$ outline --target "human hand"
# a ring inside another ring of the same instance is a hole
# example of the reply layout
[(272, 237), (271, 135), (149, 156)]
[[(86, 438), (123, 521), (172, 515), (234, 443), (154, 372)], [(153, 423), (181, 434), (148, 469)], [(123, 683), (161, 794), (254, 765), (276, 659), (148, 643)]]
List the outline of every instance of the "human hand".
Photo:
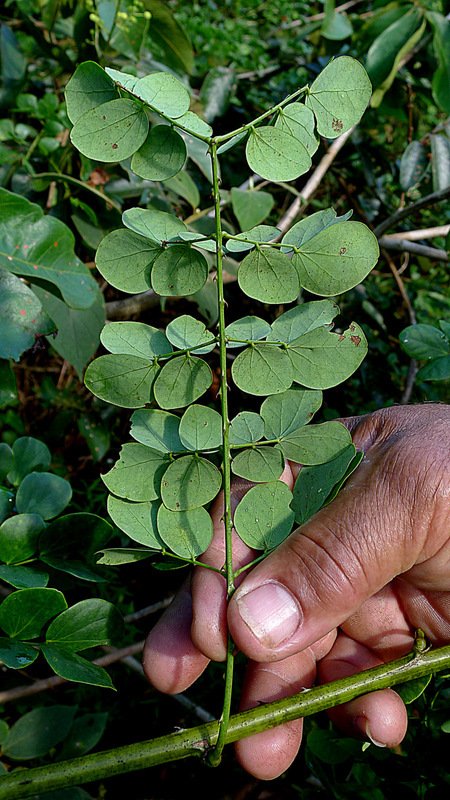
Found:
[[(329, 682), (401, 656), (411, 650), (415, 628), (421, 628), (434, 646), (450, 642), (450, 472), (449, 468), (450, 406), (432, 404), (413, 407), (396, 407), (345, 420), (357, 449), (366, 452), (363, 461), (333, 502), (317, 513), (241, 581), (227, 609), (224, 579), (217, 573), (199, 567), (152, 631), (144, 651), (144, 668), (150, 681), (163, 692), (182, 692), (201, 674), (210, 659), (224, 660), (227, 623), (235, 644), (250, 658), (240, 708), (247, 708), (296, 693), (317, 681)], [(330, 718), (348, 734), (369, 739), (379, 745), (396, 746), (405, 735), (407, 720), (403, 703), (393, 690), (382, 690), (330, 710)], [(258, 778), (269, 779), (281, 774), (294, 759), (301, 741), (301, 719), (241, 740), (236, 745), (237, 756), (242, 766)], [(202, 560), (218, 568), (225, 561), (220, 501), (211, 509), (216, 534)], [(236, 569), (253, 559), (253, 552), (235, 535), (233, 548)], [(238, 481), (232, 491), (235, 506), (250, 485)], [(288, 464), (282, 477), (292, 488), (298, 467)]]

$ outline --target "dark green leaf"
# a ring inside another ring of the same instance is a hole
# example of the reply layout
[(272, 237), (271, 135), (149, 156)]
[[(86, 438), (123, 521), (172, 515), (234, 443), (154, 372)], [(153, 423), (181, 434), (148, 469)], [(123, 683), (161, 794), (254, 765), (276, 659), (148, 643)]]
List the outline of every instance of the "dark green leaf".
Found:
[(165, 4), (159, 0), (144, 0), (144, 7), (151, 12), (150, 33), (151, 40), (155, 42), (163, 51), (167, 65), (181, 72), (191, 72), (194, 64), (194, 52), (188, 36), (180, 24), (174, 17)]
[(303, 524), (324, 505), (336, 483), (345, 475), (350, 464), (355, 455), (356, 448), (353, 444), (349, 444), (336, 458), (326, 463), (308, 467), (304, 466), (300, 471), (294, 485), (292, 507), (295, 514), (295, 520), (299, 525)]
[(268, 445), (248, 448), (238, 453), (233, 459), (231, 466), (232, 472), (241, 477), (256, 483), (261, 482), (277, 480), (281, 475), (285, 466), (285, 462), (282, 452), (278, 449)]
[(16, 497), (16, 508), (19, 514), (37, 514), (45, 520), (49, 520), (61, 513), (71, 500), (72, 494), (71, 486), (65, 479), (47, 472), (32, 473), (25, 476), (20, 485)]
[(160, 495), (160, 485), (162, 476), (169, 463), (168, 457), (159, 451), (138, 443), (129, 443), (122, 446), (119, 459), (108, 473), (102, 476), (104, 483), (113, 494), (133, 501), (142, 502), (157, 499)]
[(132, 157), (131, 168), (137, 175), (147, 180), (156, 181), (165, 181), (180, 172), (184, 165), (187, 157), (187, 149), (184, 140), (174, 129), (166, 125), (157, 125), (152, 128), (142, 146)]
[(287, 354), (276, 346), (267, 344), (257, 344), (247, 348), (238, 355), (232, 364), (232, 374), (234, 382), (241, 390), (253, 395), (268, 395), (283, 392), (290, 387), (294, 376), (292, 364)]
[(284, 254), (275, 249), (267, 247), (258, 248), (244, 257), (239, 268), (238, 277), (239, 286), (247, 295), (264, 303), (288, 303), (296, 300), (300, 290), (299, 276), (295, 263)]
[(419, 380), (444, 380), (450, 378), (450, 355), (446, 355), (432, 360), (418, 371), (416, 377)]
[(131, 419), (131, 436), (139, 442), (164, 453), (178, 452), (185, 449), (179, 437), (179, 430), (180, 418), (175, 415), (168, 412), (155, 409), (144, 409), (133, 412)]
[(50, 619), (66, 609), (67, 604), (62, 593), (56, 589), (42, 588), (30, 588), (17, 591), (7, 596), (0, 606), (0, 626), (10, 637), (28, 639), (32, 639), (39, 636), (43, 627)]
[(50, 624), (46, 633), (46, 643), (60, 646), (72, 651), (76, 652), (100, 645), (108, 645), (116, 643), (123, 632), (123, 619), (114, 605), (102, 599), (92, 598), (77, 603), (58, 615)]
[[(89, 713), (77, 718), (74, 722), (69, 734), (65, 739), (61, 752), (61, 759), (75, 758), (86, 753), (94, 747), (100, 740), (105, 730), (108, 717), (108, 712), (101, 713)], [(75, 796), (66, 799), (68, 800), (84, 800)], [(59, 800), (55, 796), (52, 800)], [(90, 800), (87, 795), (86, 800)]]
[(290, 534), (294, 520), (294, 515), (290, 508), (292, 494), (287, 485), (280, 481), (273, 481), (251, 488), (244, 496), (237, 507), (234, 516), (234, 526), (241, 539), (250, 547), (263, 550), (275, 548)]
[(5, 442), (0, 442), (0, 483), (4, 482), (4, 479), (10, 470), (13, 462), (13, 453), (10, 447)]
[(225, 66), (219, 65), (209, 70), (203, 82), (200, 92), (200, 98), (203, 105), (202, 112), (204, 117), (208, 122), (212, 122), (216, 117), (222, 117), (225, 113), (228, 107), (232, 90), (236, 80), (234, 71), (230, 68)]
[(36, 553), (37, 545), (37, 541), (39, 534), (45, 526), (44, 520), (39, 516), (35, 514), (18, 514), (4, 521), (0, 528), (0, 559), (7, 564), (13, 564), (32, 557)]
[(197, 455), (187, 455), (179, 458), (170, 465), (164, 474), (161, 484), (161, 494), (164, 505), (172, 511), (184, 511), (202, 506), (214, 498), (217, 494), (221, 486), (222, 478), (220, 471), (209, 461)]
[(416, 359), (421, 360), (436, 358), (447, 355), (450, 351), (450, 343), (445, 334), (433, 326), (419, 323), (408, 327), (401, 331), (399, 338), (402, 347), (409, 356)]
[(92, 393), (111, 404), (126, 408), (139, 408), (150, 402), (152, 388), (155, 378), (158, 373), (159, 367), (150, 360), (131, 355), (121, 354), (112, 354), (99, 357), (88, 366), (85, 376), (85, 384)]
[(33, 663), (39, 655), (39, 650), (26, 643), (0, 637), (0, 661), (7, 667), (11, 669), (23, 669)]
[(400, 168), (400, 185), (403, 191), (407, 191), (418, 184), (424, 176), (428, 166), (427, 150), (422, 142), (416, 140), (409, 143), (401, 157)]
[(93, 160), (108, 163), (122, 161), (133, 155), (142, 145), (147, 137), (149, 124), (147, 115), (140, 104), (125, 98), (120, 98), (103, 104), (87, 111), (79, 118), (72, 129), (70, 137), (73, 144), (82, 154)]
[(10, 492), (3, 488), (0, 488), (0, 523), (7, 518), (14, 508), (14, 495)]
[(239, 445), (255, 443), (263, 438), (264, 434), (264, 422), (261, 416), (256, 413), (248, 411), (242, 411), (231, 420), (229, 428), (229, 439), (231, 445)]
[(185, 559), (190, 559), (202, 554), (207, 548), (211, 542), (213, 534), (213, 525), (209, 513), (202, 507), (195, 508), (177, 512), (168, 509), (164, 506), (161, 506), (158, 513), (158, 531), (170, 550)]
[(112, 535), (112, 527), (107, 521), (93, 514), (84, 512), (70, 514), (60, 517), (49, 524), (41, 534), (38, 541), (39, 556), (42, 561), (52, 567), (63, 571), (85, 580), (100, 582), (102, 578), (89, 567), (93, 564), (95, 551), (106, 544)]
[(16, 760), (23, 760), (41, 757), (45, 755), (54, 747), (65, 738), (71, 727), (77, 706), (69, 706), (55, 705), (53, 706), (36, 708), (20, 717), (16, 723), (12, 726), (2, 748), (3, 753), (9, 758)]
[(330, 61), (314, 81), (306, 98), (305, 103), (313, 112), (316, 118), (318, 133), (327, 138), (335, 138), (349, 129), (360, 120), (369, 102), (371, 93), (371, 85), (365, 69), (359, 62), (348, 56), (341, 56)]
[(108, 234), (99, 245), (96, 255), (96, 264), (103, 277), (114, 287), (124, 292), (135, 293), (146, 291), (151, 287), (150, 278), (151, 267), (155, 260), (163, 251), (161, 245), (157, 242), (128, 230), (119, 229)]
[(155, 398), (160, 407), (164, 409), (183, 408), (201, 397), (210, 386), (213, 378), (211, 369), (207, 363), (201, 359), (187, 354), (173, 358), (163, 366), (154, 384), (154, 392)]
[(159, 294), (167, 296), (184, 296), (193, 294), (201, 289), (207, 281), (209, 268), (206, 258), (196, 250), (186, 245), (173, 245), (165, 249), (154, 261), (151, 276), (152, 288)]
[(67, 114), (71, 122), (75, 123), (86, 111), (104, 103), (115, 99), (119, 96), (114, 82), (99, 65), (91, 61), (80, 64), (66, 86), (65, 93)]
[(67, 304), (74, 308), (87, 308), (94, 302), (98, 287), (88, 268), (78, 260), (74, 252), (74, 237), (71, 231), (62, 221), (51, 215), (44, 215), (43, 210), (37, 205), (31, 202), (0, 187), (0, 265), (8, 271), (25, 278), (33, 284), (34, 282), (51, 284), (51, 290), (59, 293)]
[(262, 403), (260, 412), (265, 424), (265, 436), (268, 440), (286, 436), (309, 422), (322, 404), (322, 391), (304, 390), (297, 388), (292, 388), (278, 395), (273, 395), (269, 397)]
[(283, 437), (279, 445), (286, 459), (305, 465), (313, 465), (322, 464), (339, 456), (351, 443), (351, 438), (350, 434), (343, 424), (335, 420), (316, 425), (310, 425), (296, 430)]
[(55, 323), (44, 310), (35, 293), (28, 288), (20, 278), (0, 266), (0, 357), (18, 361), (24, 351), (30, 348), (35, 344), (36, 336), (48, 334), (57, 329)]
[(434, 73), (432, 81), (432, 89), (433, 95), (437, 103), (444, 111), (447, 116), (450, 116), (450, 21), (437, 11), (428, 11), (428, 17), (434, 29), (433, 45), (437, 59), (437, 67)]
[(66, 680), (84, 683), (105, 688), (114, 688), (111, 680), (105, 669), (94, 664), (70, 650), (54, 644), (43, 644), (41, 647), (42, 652), (48, 663), (55, 673)]
[(367, 352), (367, 342), (362, 330), (356, 323), (352, 323), (348, 329), (340, 334), (331, 332), (325, 327), (318, 328), (304, 334), (289, 344), (287, 349), (293, 365), (294, 371), (293, 377), (294, 381), (308, 388), (325, 389), (336, 385), (347, 379), (359, 367)]
[(49, 580), (49, 575), (45, 572), (29, 565), (25, 566), (7, 565), (0, 565), (0, 578), (11, 585), (18, 589), (24, 589), (40, 587), (46, 587)]
[(138, 503), (125, 500), (109, 495), (107, 504), (108, 512), (115, 524), (123, 531), (134, 541), (156, 550), (163, 549), (163, 543), (159, 536), (157, 529), (156, 518), (159, 505), (159, 501), (150, 501)]
[(406, 682), (396, 687), (396, 691), (400, 696), (404, 703), (407, 705), (418, 699), (423, 693), (429, 684), (432, 678), (432, 674), (430, 674)]
[(379, 36), (372, 43), (367, 53), (366, 68), (374, 87), (380, 86), (388, 77), (391, 71), (398, 53), (419, 27), (422, 17), (421, 9), (410, 6), (404, 6), (406, 13), (383, 30)]
[(45, 471), (50, 467), (51, 459), (51, 455), (47, 446), (39, 440), (29, 436), (16, 439), (12, 447), (14, 458), (13, 465), (7, 476), (10, 483), (15, 486), (18, 486), (25, 476), (34, 471)]
[(97, 563), (99, 564), (111, 566), (112, 565), (120, 565), (128, 563), (134, 563), (141, 560), (144, 560), (150, 557), (154, 557), (155, 553), (155, 549), (137, 548), (110, 548), (99, 551), (100, 558), (98, 558)]
[(433, 191), (436, 192), (445, 189), (450, 186), (450, 141), (445, 135), (430, 134), (429, 138), (431, 150), (431, 161), (433, 185)]

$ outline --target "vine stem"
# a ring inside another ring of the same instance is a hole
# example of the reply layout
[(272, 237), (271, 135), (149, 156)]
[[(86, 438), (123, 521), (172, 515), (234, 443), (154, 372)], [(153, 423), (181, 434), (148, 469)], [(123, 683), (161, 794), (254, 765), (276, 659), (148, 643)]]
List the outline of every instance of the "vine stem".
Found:
[[(225, 332), (225, 310), (226, 302), (224, 296), (223, 263), (222, 236), (219, 170), (216, 141), (212, 138), (209, 149), (212, 165), (214, 208), (215, 213), (217, 286), (219, 318), (220, 382), (220, 392), (223, 432), (223, 461), (222, 465), (223, 479), (223, 517), (225, 537), (225, 575), (227, 587), (227, 603), (235, 590), (232, 556), (231, 483), (231, 458), (229, 434), (227, 369), (227, 338)], [(226, 742), (226, 738), (231, 709), (234, 665), (234, 644), (228, 631), (227, 636), (227, 648), (224, 695), (222, 712), (219, 722), (219, 731), (215, 748), (207, 755), (209, 766), (216, 766), (220, 763), (223, 749)]]
[[(25, 800), (29, 797), (61, 788), (78, 785), (193, 756), (205, 757), (210, 749), (216, 745), (221, 727), (220, 721), (214, 721), (186, 730), (182, 730), (151, 740), (77, 758), (70, 761), (58, 762), (27, 770), (16, 770), (0, 778), (0, 800)], [(281, 700), (265, 704), (231, 716), (225, 736), (226, 744), (296, 719), (312, 715), (354, 699), (364, 694), (397, 685), (410, 680), (450, 669), (450, 645), (441, 648), (417, 655), (415, 651), (401, 659), (362, 672)]]

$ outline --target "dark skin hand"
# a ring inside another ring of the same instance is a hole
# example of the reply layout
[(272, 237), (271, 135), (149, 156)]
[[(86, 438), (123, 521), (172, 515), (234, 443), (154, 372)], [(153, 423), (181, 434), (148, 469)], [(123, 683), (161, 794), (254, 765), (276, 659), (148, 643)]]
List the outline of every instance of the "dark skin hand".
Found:
[[(343, 420), (357, 448), (365, 453), (363, 461), (335, 499), (294, 532), (273, 553), (243, 576), (227, 609), (223, 576), (198, 567), (149, 635), (144, 652), (144, 668), (149, 681), (162, 692), (182, 692), (196, 680), (211, 660), (224, 660), (227, 623), (236, 646), (250, 658), (241, 698), (242, 710), (296, 693), (317, 683), (326, 683), (402, 656), (412, 650), (415, 630), (420, 628), (434, 647), (450, 642), (450, 406), (433, 404), (411, 407), (399, 406)], [(357, 699), (329, 711), (330, 719), (348, 735), (393, 748), (404, 738), (407, 725), (406, 710), (399, 696), (389, 688)], [(301, 741), (302, 723), (301, 719), (236, 742), (236, 755), (242, 766), (254, 776), (268, 781), (284, 772), (296, 756)], [(220, 569), (224, 562), (222, 509), (220, 497), (211, 511), (216, 533), (202, 560)], [(236, 569), (252, 560), (255, 555), (235, 534), (233, 549)], [(288, 463), (281, 478), (292, 488), (299, 466)], [(251, 485), (239, 480), (233, 487), (234, 508)]]

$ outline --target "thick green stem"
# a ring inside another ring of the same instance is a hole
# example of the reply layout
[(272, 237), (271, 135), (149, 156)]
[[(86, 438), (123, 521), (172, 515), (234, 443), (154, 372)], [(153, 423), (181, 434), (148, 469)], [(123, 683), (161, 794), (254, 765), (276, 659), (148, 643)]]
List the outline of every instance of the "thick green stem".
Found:
[[(231, 460), (229, 434), (227, 369), (226, 351), (227, 339), (225, 332), (225, 307), (222, 254), (222, 228), (220, 214), (220, 184), (216, 141), (211, 140), (210, 151), (212, 164), (214, 207), (215, 211), (217, 286), (218, 291), (220, 368), (220, 392), (223, 429), (223, 500), (224, 506), (223, 515), (226, 559), (225, 564), (225, 574), (227, 586), (227, 602), (231, 597), (235, 588), (234, 584), (232, 540), (231, 497)], [(220, 763), (222, 751), (225, 744), (231, 708), (234, 662), (234, 645), (228, 632), (224, 698), (222, 712), (219, 724), (219, 735), (214, 749), (208, 756), (208, 761), (211, 766), (216, 766)]]
[[(204, 757), (217, 742), (220, 726), (218, 720), (186, 730), (178, 731), (156, 739), (85, 756), (80, 758), (27, 770), (18, 770), (0, 778), (0, 800), (24, 800), (35, 795), (65, 787), (78, 785), (193, 756)], [(229, 743), (301, 717), (309, 716), (349, 701), (366, 693), (390, 687), (416, 678), (450, 669), (450, 645), (417, 656), (413, 653), (403, 658), (301, 693), (272, 703), (268, 703), (230, 717), (225, 739)]]

